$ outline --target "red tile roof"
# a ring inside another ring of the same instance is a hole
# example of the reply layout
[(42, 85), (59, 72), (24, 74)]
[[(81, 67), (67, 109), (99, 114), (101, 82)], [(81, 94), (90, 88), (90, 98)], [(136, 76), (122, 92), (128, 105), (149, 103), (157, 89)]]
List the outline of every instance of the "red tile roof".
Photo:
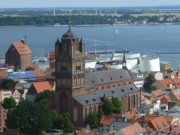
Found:
[(176, 127), (173, 129), (173, 133), (176, 135), (180, 135), (180, 127)]
[(135, 123), (133, 124), (122, 129), (121, 128), (121, 133), (122, 131), (124, 135), (134, 135), (136, 132), (143, 133), (143, 131), (146, 131), (137, 123)]
[(165, 118), (167, 122), (172, 122), (174, 118), (174, 116), (164, 116), (164, 118)]
[(28, 54), (32, 54), (32, 53), (27, 44), (22, 40), (21, 41), (21, 42), (14, 43), (12, 44), (19, 54), (20, 55)]
[(80, 130), (77, 130), (76, 133), (78, 135), (95, 135), (95, 133), (88, 127), (86, 128), (84, 128)]
[(159, 90), (152, 91), (153, 95), (156, 97), (160, 96), (166, 93), (161, 89), (157, 89)]
[(144, 119), (145, 122), (149, 122), (154, 119), (158, 117), (159, 116), (145, 116)]
[(109, 115), (103, 115), (102, 117), (101, 115), (100, 125), (107, 126), (111, 125), (113, 123), (114, 117)]
[(180, 90), (179, 90), (175, 89), (177, 90), (171, 90), (171, 92), (177, 99), (178, 101), (180, 98)]
[(38, 70), (34, 70), (33, 72), (36, 77), (44, 77), (48, 75)]
[(129, 111), (125, 113), (128, 118), (135, 117), (141, 117), (140, 111), (139, 113), (136, 108), (132, 108), (134, 109), (131, 111)]
[(46, 90), (52, 90), (52, 88), (48, 81), (45, 81), (41, 82), (34, 82), (33, 85), (35, 88), (38, 94), (45, 91)]
[(179, 87), (180, 87), (180, 78), (176, 78), (174, 79), (170, 79), (158, 80), (164, 87), (166, 89), (170, 89), (170, 86), (171, 84), (174, 88)]
[(7, 74), (6, 70), (0, 70), (0, 77), (3, 77), (8, 76), (8, 72)]
[(170, 126), (167, 121), (164, 117), (165, 116), (162, 116), (155, 118), (150, 121), (149, 125), (152, 124), (154, 129), (157, 131), (165, 131), (165, 130), (170, 128)]
[(16, 83), (16, 86), (21, 87), (25, 86), (24, 85), (24, 83)]

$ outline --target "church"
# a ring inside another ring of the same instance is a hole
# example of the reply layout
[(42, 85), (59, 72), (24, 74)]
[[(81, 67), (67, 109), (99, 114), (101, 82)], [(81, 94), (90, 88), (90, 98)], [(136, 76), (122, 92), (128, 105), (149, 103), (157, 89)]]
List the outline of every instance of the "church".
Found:
[(80, 40), (76, 34), (72, 32), (69, 26), (69, 30), (63, 35), (61, 39), (57, 39), (55, 46), (55, 53), (56, 61), (55, 65), (56, 69), (56, 88), (55, 95), (51, 102), (51, 108), (55, 109), (60, 113), (69, 112), (71, 115), (71, 120), (74, 126), (79, 127), (84, 126), (85, 121), (91, 111), (97, 114), (98, 111), (101, 107), (104, 99), (107, 98), (111, 99), (117, 96), (121, 100), (123, 104), (123, 109), (122, 107), (123, 113), (129, 111), (136, 107), (140, 107), (140, 92), (138, 88), (134, 85), (134, 81), (129, 71), (125, 66), (121, 69), (112, 69), (101, 71), (86, 73), (85, 66), (85, 44), (82, 38)]

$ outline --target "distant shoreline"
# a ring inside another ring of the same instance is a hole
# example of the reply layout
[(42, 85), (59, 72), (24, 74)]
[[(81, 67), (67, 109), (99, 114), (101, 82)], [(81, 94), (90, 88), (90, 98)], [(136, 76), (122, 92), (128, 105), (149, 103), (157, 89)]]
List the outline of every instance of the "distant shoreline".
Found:
[[(78, 25), (71, 25), (74, 26), (78, 27), (91, 26), (151, 26), (155, 25), (153, 26), (160, 25), (180, 25), (180, 23), (161, 23), (157, 24), (111, 24), (113, 25), (109, 24), (92, 24)], [(32, 25), (24, 25), (18, 26), (15, 25), (11, 26), (0, 26), (1, 27), (66, 27), (70, 25), (57, 25), (59, 26), (51, 25), (42, 26)]]

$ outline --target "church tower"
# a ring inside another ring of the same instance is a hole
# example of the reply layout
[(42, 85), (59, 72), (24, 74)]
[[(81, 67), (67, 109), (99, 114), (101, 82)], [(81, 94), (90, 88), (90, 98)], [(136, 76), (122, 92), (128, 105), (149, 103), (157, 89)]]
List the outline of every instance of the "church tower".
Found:
[(81, 89), (85, 87), (85, 57), (84, 59), (85, 51), (85, 45), (82, 39), (79, 42), (79, 39), (77, 35), (71, 31), (70, 26), (69, 29), (63, 36), (62, 35), (61, 42), (58, 38), (55, 45), (56, 65), (56, 92), (55, 97), (56, 107), (59, 112), (60, 113), (67, 112), (71, 111), (69, 109), (71, 103), (71, 99), (74, 95), (78, 89)]

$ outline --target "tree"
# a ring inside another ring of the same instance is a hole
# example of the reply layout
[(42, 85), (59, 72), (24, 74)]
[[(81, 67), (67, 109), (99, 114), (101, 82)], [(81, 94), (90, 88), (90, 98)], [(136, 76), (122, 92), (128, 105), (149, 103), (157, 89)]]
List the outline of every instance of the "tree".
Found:
[(16, 107), (16, 102), (14, 98), (12, 97), (8, 97), (10, 98), (6, 97), (3, 102), (2, 107), (3, 105), (3, 108), (7, 109), (11, 109)]
[(47, 131), (51, 130), (52, 126), (52, 122), (50, 112), (48, 108), (44, 105), (43, 104), (35, 103), (34, 103), (30, 101), (26, 100), (21, 102), (20, 102), (16, 108), (8, 112), (6, 123), (7, 128), (14, 129), (19, 129), (20, 133), (33, 134), (34, 134), (38, 135), (42, 133), (42, 131)]
[(40, 93), (41, 94), (36, 95), (35, 99), (35, 103), (40, 103), (45, 104), (50, 98), (54, 96), (55, 92), (54, 91), (46, 90), (45, 91)]
[(63, 113), (62, 115), (64, 122), (63, 130), (66, 132), (70, 132), (69, 133), (73, 131), (74, 128), (73, 127), (72, 123), (70, 121), (70, 114), (68, 113)]
[(16, 84), (16, 82), (11, 79), (4, 79), (1, 85), (1, 88), (6, 89), (14, 89)]
[(173, 72), (173, 70), (169, 69), (164, 70), (169, 73)]
[(103, 117), (104, 113), (102, 109), (100, 109), (97, 114), (97, 116), (100, 122), (101, 117), (102, 115)]
[(146, 78), (145, 80), (144, 87), (145, 91), (151, 93), (151, 91), (156, 89), (156, 87), (151, 85), (158, 80), (155, 79), (155, 76), (153, 74), (149, 74)]
[(53, 128), (56, 129), (63, 129), (64, 127), (64, 120), (62, 115), (59, 115), (57, 111), (53, 109), (52, 109), (50, 113), (51, 113)]
[(95, 113), (93, 112), (92, 112), (88, 115), (87, 122), (91, 128), (96, 128), (97, 127), (99, 122), (97, 117)]
[(112, 102), (107, 98), (106, 98), (103, 103), (102, 109), (105, 115), (112, 115), (114, 111), (114, 106)]
[(114, 113), (120, 114), (121, 112), (122, 114), (122, 101), (118, 100), (120, 99), (116, 97), (112, 99), (112, 102), (114, 106)]

